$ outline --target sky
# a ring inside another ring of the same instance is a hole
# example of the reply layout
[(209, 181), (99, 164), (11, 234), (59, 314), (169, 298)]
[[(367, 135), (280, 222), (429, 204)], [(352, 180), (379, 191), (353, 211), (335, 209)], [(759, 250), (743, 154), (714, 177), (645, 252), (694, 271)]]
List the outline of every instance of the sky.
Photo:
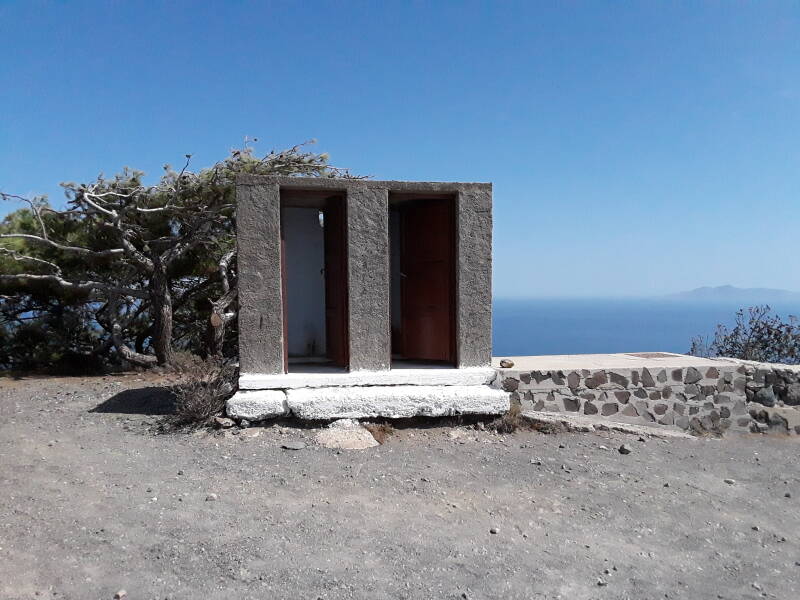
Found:
[(257, 137), (259, 153), (316, 138), (315, 151), (330, 153), (332, 164), (379, 179), (493, 182), (494, 188), (494, 294), (498, 297), (648, 296), (712, 285), (800, 289), (800, 2), (296, 2), (0, 2), (0, 191), (25, 195), (48, 194), (53, 204), (63, 204), (60, 181), (86, 181), (128, 166), (144, 170), (154, 183), (166, 162), (178, 166), (189, 152), (195, 168), (212, 165), (248, 137)]

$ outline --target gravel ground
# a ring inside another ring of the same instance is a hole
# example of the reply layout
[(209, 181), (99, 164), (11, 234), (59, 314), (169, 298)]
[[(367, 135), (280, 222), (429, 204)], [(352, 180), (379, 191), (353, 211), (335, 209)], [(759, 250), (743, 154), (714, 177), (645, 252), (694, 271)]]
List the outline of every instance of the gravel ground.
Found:
[[(797, 439), (752, 436), (668, 441), (618, 434), (545, 434), (529, 431), (499, 435), (470, 426), (446, 427), (440, 422), (400, 428), (379, 447), (360, 451), (330, 450), (313, 444), (315, 430), (287, 423), (227, 432), (156, 434), (160, 415), (169, 410), (169, 396), (159, 387), (169, 382), (137, 375), (107, 377), (0, 379), (0, 598), (108, 599), (123, 588), (129, 599), (364, 598), (635, 598), (799, 598), (800, 594), (800, 474)], [(286, 441), (306, 441), (307, 447), (295, 451), (280, 447)], [(625, 456), (617, 450), (623, 442), (633, 450)]]

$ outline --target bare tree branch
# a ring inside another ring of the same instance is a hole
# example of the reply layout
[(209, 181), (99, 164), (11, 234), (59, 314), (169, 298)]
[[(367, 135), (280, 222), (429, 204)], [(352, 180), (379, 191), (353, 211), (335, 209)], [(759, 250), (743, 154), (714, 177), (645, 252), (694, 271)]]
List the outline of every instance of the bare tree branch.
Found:
[(22, 254), (15, 251), (0, 246), (0, 253), (10, 257), (16, 261), (27, 261), (36, 264), (41, 264), (53, 269), (59, 277), (62, 273), (61, 268), (56, 264), (46, 260)]
[(60, 276), (56, 275), (21, 274), (0, 274), (0, 282), (9, 282), (24, 283), (37, 282), (53, 284), (66, 291), (81, 292), (86, 294), (93, 300), (105, 300), (109, 294), (117, 294), (142, 299), (148, 299), (150, 294), (145, 290), (119, 287), (96, 281), (90, 281), (76, 282), (67, 280)]

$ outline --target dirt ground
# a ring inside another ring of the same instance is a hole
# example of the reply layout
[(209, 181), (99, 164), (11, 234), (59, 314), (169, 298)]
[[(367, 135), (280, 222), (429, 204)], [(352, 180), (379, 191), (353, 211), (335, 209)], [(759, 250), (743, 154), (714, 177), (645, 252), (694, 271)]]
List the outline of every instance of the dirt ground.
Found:
[[(0, 598), (110, 599), (123, 588), (131, 599), (351, 598), (566, 598), (775, 598), (800, 598), (800, 472), (798, 439), (750, 436), (667, 441), (620, 434), (545, 434), (529, 431), (499, 435), (470, 426), (421, 425), (399, 429), (380, 447), (359, 451), (331, 450), (313, 444), (314, 429), (284, 423), (226, 433), (157, 434), (158, 421), (170, 408), (170, 398), (158, 387), (165, 382), (136, 375), (91, 378), (0, 379)], [(305, 440), (302, 450), (282, 449), (283, 442)], [(633, 449), (627, 456), (616, 450), (623, 442)]]

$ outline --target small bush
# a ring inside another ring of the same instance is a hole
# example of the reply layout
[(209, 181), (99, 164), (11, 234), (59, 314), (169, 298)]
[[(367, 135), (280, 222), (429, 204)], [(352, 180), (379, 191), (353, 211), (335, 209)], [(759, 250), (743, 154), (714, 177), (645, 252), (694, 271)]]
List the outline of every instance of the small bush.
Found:
[(529, 424), (522, 416), (522, 409), (520, 403), (512, 403), (508, 412), (488, 424), (489, 428), (494, 430), (499, 433), (512, 433), (520, 429), (530, 429)]
[(394, 434), (394, 428), (391, 423), (365, 423), (364, 426), (372, 435), (379, 444), (383, 445), (388, 438), (389, 437)]
[(238, 387), (238, 367), (219, 359), (202, 360), (198, 357), (180, 357), (173, 367), (176, 373), (181, 374), (181, 382), (174, 387), (175, 401), (175, 413), (171, 420), (172, 425), (180, 427), (206, 425), (212, 417), (224, 411), (226, 400), (234, 394)]
[(768, 305), (751, 307), (746, 310), (740, 309), (736, 314), (736, 321), (732, 330), (724, 325), (718, 325), (714, 337), (711, 341), (699, 336), (692, 340), (689, 354), (704, 357), (726, 357), (763, 362), (794, 364), (800, 363), (800, 323), (796, 317), (790, 315), (785, 322), (778, 315), (774, 314)]

